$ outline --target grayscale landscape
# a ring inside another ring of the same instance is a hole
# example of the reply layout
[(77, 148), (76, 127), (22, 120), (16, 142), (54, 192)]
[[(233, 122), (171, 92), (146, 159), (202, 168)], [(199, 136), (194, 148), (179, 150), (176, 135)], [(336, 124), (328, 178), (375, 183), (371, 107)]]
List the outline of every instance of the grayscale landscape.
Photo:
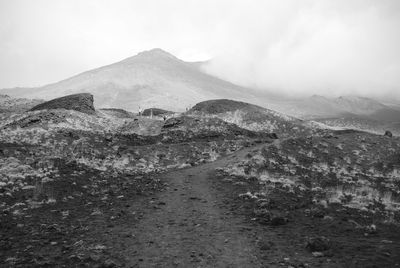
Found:
[(399, 44), (400, 5), (391, 0), (377, 1), (256, 1), (252, 4), (241, 1), (151, 1), (147, 4), (140, 1), (39, 1), (34, 4), (26, 0), (0, 1), (0, 130), (0, 267), (320, 267), (400, 267), (400, 64)]

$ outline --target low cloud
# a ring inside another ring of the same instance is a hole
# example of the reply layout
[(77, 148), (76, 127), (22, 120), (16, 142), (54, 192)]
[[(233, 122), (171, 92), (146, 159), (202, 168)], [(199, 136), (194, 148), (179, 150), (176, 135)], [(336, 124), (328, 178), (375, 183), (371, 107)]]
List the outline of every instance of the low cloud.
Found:
[(400, 99), (400, 0), (241, 0), (136, 0), (36, 0), (0, 0), (0, 88), (16, 86), (37, 86), (57, 81), (87, 70), (115, 62), (144, 50), (160, 47), (185, 60), (201, 60), (213, 58), (206, 67), (207, 72), (239, 84), (256, 88), (261, 91), (283, 94), (289, 96), (307, 96), (312, 94), (333, 95), (353, 94)]
[(264, 2), (258, 5), (238, 5), (226, 26), (226, 35), (221, 40), (220, 49), (217, 56), (206, 66), (205, 71), (239, 84), (289, 96), (304, 96), (315, 94), (333, 96), (353, 94), (383, 98), (400, 97), (400, 5), (400, 1), (340, 1), (316, 0), (309, 1), (284, 1)]

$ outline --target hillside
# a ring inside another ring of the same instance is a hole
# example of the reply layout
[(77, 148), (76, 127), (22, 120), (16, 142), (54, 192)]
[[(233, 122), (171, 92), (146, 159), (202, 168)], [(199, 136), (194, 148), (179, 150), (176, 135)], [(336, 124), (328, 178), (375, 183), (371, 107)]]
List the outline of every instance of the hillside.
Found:
[(198, 103), (186, 113), (189, 115), (203, 117), (217, 117), (227, 122), (235, 124), (243, 128), (254, 131), (261, 131), (278, 134), (278, 136), (287, 136), (300, 134), (308, 135), (316, 131), (315, 126), (312, 127), (302, 120), (271, 110), (253, 104), (225, 99), (218, 99), (216, 100), (210, 100)]
[(315, 121), (334, 128), (339, 129), (353, 129), (365, 131), (376, 134), (380, 135), (384, 134), (387, 130), (391, 131), (395, 136), (400, 136), (400, 122), (388, 122), (384, 120), (378, 120), (370, 119), (366, 117), (357, 116), (349, 117), (327, 118), (316, 119)]
[(329, 98), (317, 95), (313, 95), (312, 97), (304, 99), (292, 100), (281, 100), (268, 103), (271, 109), (299, 118), (306, 120), (315, 121), (322, 123), (326, 126), (332, 128), (342, 128), (363, 130), (374, 133), (383, 133), (387, 130), (392, 131), (396, 136), (400, 131), (399, 127), (400, 119), (400, 110), (392, 105), (386, 105), (375, 100), (363, 97), (349, 96), (334, 98)]
[(235, 99), (251, 100), (253, 98), (248, 90), (207, 74), (201, 71), (198, 63), (185, 62), (160, 49), (154, 49), (143, 52), (119, 62), (82, 73), (59, 82), (36, 88), (22, 88), (4, 89), (0, 92), (18, 97), (51, 99), (66, 95), (87, 92), (95, 95), (97, 107), (106, 108), (116, 107), (136, 112), (139, 106), (143, 108), (156, 107), (163, 109), (175, 111), (183, 111), (188, 107), (199, 101), (218, 98), (229, 97)]
[(159, 117), (140, 116), (119, 108), (94, 109), (92, 94), (79, 94), (62, 97), (42, 104), (30, 111), (0, 114), (0, 226), (4, 231), (0, 236), (0, 267), (175, 267), (178, 262), (182, 266), (223, 267), (266, 267), (270, 265), (290, 267), (350, 267), (382, 267), (395, 267), (399, 262), (400, 232), (399, 138), (356, 131), (323, 130), (314, 124), (248, 103), (225, 99), (201, 101), (185, 113), (174, 113), (164, 120)]
[(14, 98), (7, 95), (0, 95), (0, 113), (9, 112), (13, 113), (16, 112), (21, 112), (26, 111), (39, 104), (45, 101), (41, 100), (35, 99), (17, 98)]
[(399, 110), (369, 98), (354, 96), (343, 96), (336, 98), (330, 98), (318, 95), (314, 95), (308, 98), (295, 100), (275, 102), (270, 104), (273, 109), (299, 118), (308, 119), (330, 118), (335, 117), (349, 117), (360, 116), (367, 117), (370, 119), (390, 121), (400, 120), (400, 112)]

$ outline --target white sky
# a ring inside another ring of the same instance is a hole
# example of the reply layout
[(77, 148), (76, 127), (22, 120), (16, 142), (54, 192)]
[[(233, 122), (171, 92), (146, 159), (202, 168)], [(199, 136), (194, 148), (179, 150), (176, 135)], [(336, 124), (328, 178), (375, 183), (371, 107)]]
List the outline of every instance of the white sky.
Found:
[(144, 50), (159, 47), (185, 60), (204, 60), (213, 58), (206, 71), (240, 84), (284, 93), (292, 96), (315, 94), (329, 95), (354, 94), (382, 97), (400, 97), (400, 1), (396, 0), (250, 0), (142, 0), (0, 0), (0, 88), (19, 86), (37, 86), (67, 78), (80, 72), (118, 61)]

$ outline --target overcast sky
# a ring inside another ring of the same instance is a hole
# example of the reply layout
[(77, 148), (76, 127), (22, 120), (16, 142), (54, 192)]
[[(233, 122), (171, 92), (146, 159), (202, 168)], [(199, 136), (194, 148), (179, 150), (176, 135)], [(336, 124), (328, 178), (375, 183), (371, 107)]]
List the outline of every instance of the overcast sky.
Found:
[(37, 86), (67, 78), (80, 72), (118, 61), (142, 51), (157, 47), (164, 49), (182, 59), (190, 61), (213, 59), (206, 70), (211, 73), (239, 84), (282, 93), (292, 96), (317, 94), (330, 95), (358, 94), (372, 96), (400, 97), (400, 0), (274, 0), (242, 0), (145, 0), (141, 1), (127, 0), (0, 0), (0, 88), (19, 86)]

